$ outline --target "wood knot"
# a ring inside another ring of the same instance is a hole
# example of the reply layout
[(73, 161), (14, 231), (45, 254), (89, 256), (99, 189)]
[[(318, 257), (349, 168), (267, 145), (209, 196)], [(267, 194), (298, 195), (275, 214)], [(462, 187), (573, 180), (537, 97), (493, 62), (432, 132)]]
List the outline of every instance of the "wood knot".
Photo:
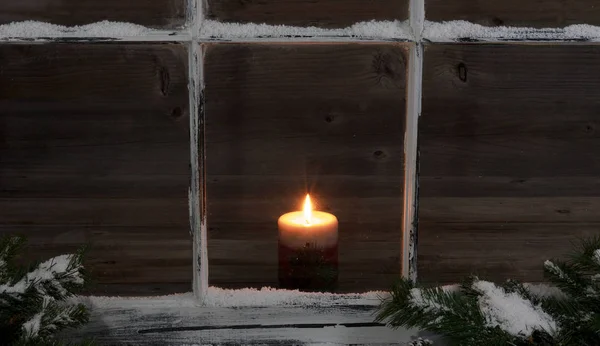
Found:
[(183, 114), (183, 111), (181, 107), (177, 106), (172, 110), (171, 115), (172, 118), (177, 119), (181, 118)]
[(159, 69), (160, 85), (161, 92), (163, 96), (167, 96), (169, 92), (170, 84), (170, 77), (169, 72), (167, 68), (161, 66)]
[(331, 115), (329, 115), (325, 117), (325, 121), (328, 123), (332, 123), (335, 119), (335, 116)]
[(377, 79), (380, 84), (383, 79), (388, 79), (394, 81), (401, 81), (403, 77), (404, 72), (402, 66), (403, 65), (399, 59), (392, 54), (387, 52), (379, 52), (374, 55), (372, 62), (372, 66), (373, 70), (377, 75)]
[(374, 152), (373, 155), (376, 159), (382, 159), (386, 157), (387, 155), (382, 150), (378, 150)]
[(468, 71), (466, 65), (462, 62), (457, 65), (457, 70), (459, 79), (463, 82), (467, 82), (467, 75)]
[(588, 133), (593, 133), (594, 131), (595, 130), (593, 125), (589, 124), (588, 123), (585, 127), (585, 132)]

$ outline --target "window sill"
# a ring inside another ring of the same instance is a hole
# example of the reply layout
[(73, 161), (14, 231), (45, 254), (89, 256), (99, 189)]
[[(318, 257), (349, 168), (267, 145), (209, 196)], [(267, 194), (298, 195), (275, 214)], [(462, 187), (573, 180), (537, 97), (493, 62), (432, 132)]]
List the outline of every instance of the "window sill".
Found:
[[(369, 301), (372, 294), (362, 295), (316, 295), (309, 301), (300, 298), (312, 295), (286, 291), (287, 296), (281, 296), (282, 291), (267, 292), (250, 290), (245, 292), (246, 302), (239, 300), (242, 294), (227, 290), (218, 290), (219, 295), (213, 297), (203, 305), (199, 304), (191, 294), (142, 298), (122, 298), (88, 297), (80, 298), (93, 309), (90, 322), (81, 329), (69, 332), (69, 336), (76, 339), (93, 338), (99, 344), (158, 344), (162, 345), (255, 344), (281, 345), (326, 344), (370, 344), (403, 345), (420, 335), (419, 331), (402, 329), (395, 330), (373, 322), (378, 300)], [(281, 299), (257, 300), (257, 297), (280, 297)]]

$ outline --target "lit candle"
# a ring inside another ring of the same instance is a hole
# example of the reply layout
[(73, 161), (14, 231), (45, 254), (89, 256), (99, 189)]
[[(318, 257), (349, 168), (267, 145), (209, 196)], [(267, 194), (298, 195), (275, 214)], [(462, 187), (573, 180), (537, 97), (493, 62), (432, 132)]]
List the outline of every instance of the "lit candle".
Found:
[(309, 194), (305, 199), (303, 210), (287, 213), (281, 216), (278, 221), (279, 237), (279, 281), (282, 288), (316, 291), (333, 291), (337, 283), (338, 273), (338, 221), (336, 217), (329, 213), (313, 210)]

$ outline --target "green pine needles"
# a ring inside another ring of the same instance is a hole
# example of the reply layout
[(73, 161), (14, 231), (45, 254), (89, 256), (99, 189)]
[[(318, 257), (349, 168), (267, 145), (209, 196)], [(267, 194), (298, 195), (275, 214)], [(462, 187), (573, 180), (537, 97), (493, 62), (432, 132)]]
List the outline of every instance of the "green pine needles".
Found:
[(393, 327), (419, 328), (441, 335), (449, 345), (471, 346), (490, 345), (542, 345), (546, 346), (571, 345), (600, 345), (600, 236), (577, 243), (566, 261), (549, 260), (544, 263), (544, 273), (553, 286), (545, 289), (511, 280), (499, 285), (479, 279), (473, 276), (458, 285), (438, 287), (420, 287), (405, 279), (393, 287), (390, 297), (383, 301), (377, 316), (377, 322), (386, 322)]
[(61, 343), (55, 338), (56, 334), (66, 328), (80, 326), (88, 321), (89, 315), (86, 307), (82, 304), (69, 303), (68, 299), (84, 287), (85, 280), (82, 262), (83, 256), (83, 249), (75, 254), (59, 256), (26, 268), (15, 265), (15, 258), (22, 249), (25, 242), (25, 238), (13, 236), (0, 239), (0, 345), (57, 345)]

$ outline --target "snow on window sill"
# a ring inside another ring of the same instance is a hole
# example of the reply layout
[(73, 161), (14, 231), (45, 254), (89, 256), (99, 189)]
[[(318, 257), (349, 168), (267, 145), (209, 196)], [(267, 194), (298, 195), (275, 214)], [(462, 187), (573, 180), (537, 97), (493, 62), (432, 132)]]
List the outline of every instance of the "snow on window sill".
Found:
[(572, 25), (562, 28), (546, 28), (510, 27), (503, 26), (495, 27), (488, 27), (464, 21), (459, 21), (437, 22), (426, 21), (424, 26), (423, 39), (434, 42), (475, 42), (479, 41), (488, 42), (517, 41), (600, 41), (600, 27), (585, 24), (577, 25)]
[(42, 22), (32, 21), (23, 21), (0, 25), (0, 40), (7, 41), (50, 41), (54, 40), (95, 41), (127, 40), (138, 41), (184, 41), (191, 40), (190, 36), (187, 32), (170, 30), (166, 31), (151, 29), (140, 25), (129, 23), (105, 21), (79, 26), (70, 26), (70, 27)]
[(286, 306), (319, 306), (323, 307), (334, 306), (378, 306), (383, 298), (388, 296), (387, 292), (377, 291), (362, 293), (337, 294), (329, 293), (308, 293), (296, 291), (275, 289), (266, 287), (261, 289), (248, 288), (235, 290), (210, 287), (203, 302), (199, 302), (192, 293), (188, 293), (150, 297), (110, 297), (94, 296), (77, 298), (96, 308), (119, 308), (147, 306), (159, 307), (163, 306), (176, 307), (263, 307)]
[[(271, 41), (275, 40), (306, 41), (417, 41), (412, 33), (408, 21), (378, 21), (360, 22), (346, 28), (326, 29), (315, 27), (298, 27), (281, 25), (225, 23), (212, 20), (204, 20), (196, 33), (190, 32), (189, 28), (168, 31), (151, 29), (137, 24), (105, 21), (86, 25), (69, 27), (34, 21), (17, 22), (0, 25), (0, 41), (109, 41), (113, 40), (128, 41), (190, 41), (194, 39), (201, 41)], [(464, 21), (433, 22), (425, 21), (423, 34), (416, 36), (427, 42), (502, 42), (527, 41), (536, 42), (569, 41), (596, 42), (600, 41), (600, 27), (584, 24), (572, 25), (562, 28), (494, 27), (488, 27)]]
[(225, 23), (212, 20), (205, 20), (201, 26), (199, 34), (201, 38), (208, 39), (220, 38), (221, 39), (244, 39), (277, 38), (353, 38), (361, 40), (393, 40), (406, 41), (412, 39), (408, 22), (406, 21), (378, 21), (360, 22), (346, 28), (334, 29), (326, 29), (314, 27), (298, 27), (282, 25), (274, 25), (250, 23), (246, 24), (232, 23)]

